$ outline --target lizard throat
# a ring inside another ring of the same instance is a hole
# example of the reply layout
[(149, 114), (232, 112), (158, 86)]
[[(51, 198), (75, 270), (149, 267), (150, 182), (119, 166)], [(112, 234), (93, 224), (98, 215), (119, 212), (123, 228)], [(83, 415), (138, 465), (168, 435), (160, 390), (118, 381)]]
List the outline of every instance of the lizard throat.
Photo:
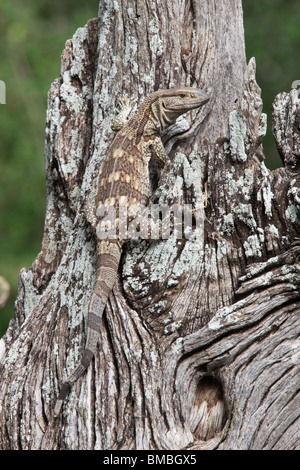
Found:
[(152, 106), (151, 112), (149, 118), (149, 127), (150, 127), (159, 133), (171, 125), (174, 124), (177, 118), (181, 113), (172, 112), (172, 113), (161, 106), (153, 107)]

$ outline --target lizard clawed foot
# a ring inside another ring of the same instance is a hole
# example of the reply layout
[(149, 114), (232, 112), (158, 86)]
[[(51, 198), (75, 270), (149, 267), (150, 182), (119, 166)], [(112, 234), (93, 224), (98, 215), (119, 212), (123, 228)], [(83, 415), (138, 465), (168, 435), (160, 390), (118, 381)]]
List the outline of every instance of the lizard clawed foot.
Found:
[(116, 110), (118, 114), (122, 112), (127, 111), (128, 113), (132, 110), (134, 106), (137, 101), (137, 99), (130, 101), (127, 95), (123, 95), (125, 96), (119, 98)]
[(127, 124), (128, 120), (128, 116), (129, 116), (134, 106), (137, 101), (136, 99), (131, 101), (129, 101), (129, 99), (127, 95), (123, 95), (125, 96), (119, 98), (118, 103), (116, 109), (117, 114), (111, 125), (112, 130), (116, 132), (118, 131)]

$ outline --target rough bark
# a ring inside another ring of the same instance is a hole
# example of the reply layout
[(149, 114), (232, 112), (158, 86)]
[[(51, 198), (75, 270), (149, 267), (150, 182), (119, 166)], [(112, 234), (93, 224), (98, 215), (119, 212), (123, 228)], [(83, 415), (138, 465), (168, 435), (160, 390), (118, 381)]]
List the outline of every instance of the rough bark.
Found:
[[(51, 86), (48, 104), (45, 151), (47, 178), (47, 206), (44, 236), (41, 252), (30, 269), (21, 271), (15, 316), (1, 342), (0, 449), (300, 449), (299, 386), (300, 326), (299, 318), (300, 298), (299, 230), (300, 182), (299, 144), (300, 108), (296, 90), (276, 96), (273, 109), (274, 134), (284, 166), (271, 172), (265, 167), (262, 143), (266, 130), (266, 117), (262, 112), (260, 90), (255, 79), (255, 60), (246, 65), (241, 2), (236, 0), (168, 1), (106, 0), (100, 2), (99, 19), (92, 19), (68, 41), (62, 56), (61, 75)], [(152, 198), (161, 204), (186, 203), (202, 209), (203, 225), (181, 241), (172, 236), (166, 240), (128, 243), (120, 267), (119, 282), (112, 294), (105, 312), (98, 353), (87, 373), (74, 387), (58, 420), (52, 417), (54, 403), (61, 383), (77, 362), (85, 339), (85, 319), (95, 274), (95, 241), (84, 215), (85, 204), (95, 193), (98, 172), (113, 134), (109, 127), (118, 97), (125, 93), (131, 98), (142, 98), (154, 89), (195, 84), (212, 95), (209, 104), (190, 119), (184, 119), (164, 136), (171, 160), (156, 182)], [(202, 420), (203, 405), (215, 394), (224, 408), (221, 425), (206, 430)], [(206, 208), (202, 204), (204, 188), (208, 189)]]

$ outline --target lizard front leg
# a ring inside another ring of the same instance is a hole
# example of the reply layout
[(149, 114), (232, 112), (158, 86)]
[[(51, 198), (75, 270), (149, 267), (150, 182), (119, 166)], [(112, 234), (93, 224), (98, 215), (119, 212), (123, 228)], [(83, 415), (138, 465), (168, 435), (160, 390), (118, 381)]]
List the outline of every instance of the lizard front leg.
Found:
[(111, 129), (115, 132), (117, 132), (123, 128), (128, 122), (128, 118), (137, 100), (134, 100), (130, 102), (127, 96), (123, 96), (125, 97), (120, 98), (118, 103), (117, 114), (115, 118), (113, 120), (111, 124)]
[(160, 168), (164, 167), (168, 159), (168, 157), (161, 139), (159, 136), (155, 136), (155, 137), (151, 144), (151, 150), (155, 159), (156, 162)]

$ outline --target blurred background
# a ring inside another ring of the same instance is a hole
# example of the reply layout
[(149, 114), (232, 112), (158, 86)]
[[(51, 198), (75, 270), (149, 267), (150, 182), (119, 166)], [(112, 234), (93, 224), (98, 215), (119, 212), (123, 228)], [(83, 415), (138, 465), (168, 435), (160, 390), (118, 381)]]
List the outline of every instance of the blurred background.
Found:
[[(22, 267), (29, 268), (39, 252), (42, 240), (45, 208), (45, 176), (43, 150), (47, 93), (51, 83), (60, 74), (60, 56), (66, 40), (72, 37), (76, 29), (85, 25), (87, 20), (97, 16), (99, 0), (90, 0), (86, 2), (79, 0), (41, 0), (37, 2), (33, 0), (15, 0), (11, 2), (0, 0), (0, 79), (6, 83), (6, 105), (0, 104), (0, 274), (10, 283), (10, 296), (4, 308), (0, 309), (0, 337), (5, 333), (9, 320), (13, 315), (14, 303), (17, 292), (18, 273)], [(276, 95), (282, 91), (290, 92), (292, 81), (300, 79), (299, 55), (300, 47), (300, 0), (243, 0), (245, 35), (247, 60), (255, 56), (257, 64), (257, 81), (262, 90), (264, 112), (268, 114), (268, 132), (263, 144), (267, 166), (271, 169), (277, 168), (281, 163), (273, 139), (271, 129), (271, 105)], [(0, 277), (0, 306), (2, 281)]]

